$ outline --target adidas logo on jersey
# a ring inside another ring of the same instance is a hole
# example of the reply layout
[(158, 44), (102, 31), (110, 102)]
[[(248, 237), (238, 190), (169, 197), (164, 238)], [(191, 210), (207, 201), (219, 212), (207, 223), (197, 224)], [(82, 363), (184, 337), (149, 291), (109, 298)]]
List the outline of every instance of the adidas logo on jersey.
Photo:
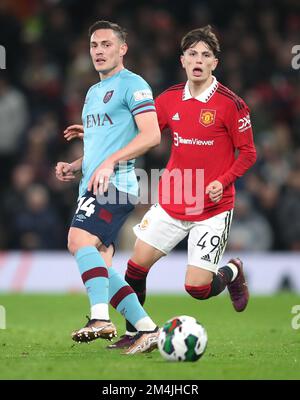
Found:
[(178, 111), (172, 118), (172, 120), (178, 120), (179, 122), (180, 119)]
[(209, 254), (207, 254), (202, 257), (200, 258), (203, 260), (211, 262), (211, 260)]

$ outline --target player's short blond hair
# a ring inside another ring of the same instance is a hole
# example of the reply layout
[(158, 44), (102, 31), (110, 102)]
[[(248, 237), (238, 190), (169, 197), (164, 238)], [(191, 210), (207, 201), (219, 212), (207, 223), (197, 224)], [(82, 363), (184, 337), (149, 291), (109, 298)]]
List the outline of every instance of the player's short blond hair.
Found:
[(118, 37), (122, 43), (126, 43), (127, 34), (126, 30), (121, 27), (117, 24), (109, 21), (103, 20), (99, 20), (94, 23), (94, 24), (90, 26), (89, 31), (89, 39), (95, 31), (99, 29), (110, 29), (114, 31), (114, 32)]
[(201, 28), (195, 29), (189, 32), (182, 38), (181, 45), (181, 49), (183, 53), (189, 48), (199, 42), (203, 42), (207, 44), (207, 45), (211, 50), (214, 54), (216, 57), (220, 51), (220, 47), (219, 42), (217, 38), (210, 25)]

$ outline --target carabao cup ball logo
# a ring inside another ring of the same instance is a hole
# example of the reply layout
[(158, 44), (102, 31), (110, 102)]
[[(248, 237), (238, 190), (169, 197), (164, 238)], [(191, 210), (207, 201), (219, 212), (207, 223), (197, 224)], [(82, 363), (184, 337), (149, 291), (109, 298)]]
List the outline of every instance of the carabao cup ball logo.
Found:
[(103, 99), (104, 104), (105, 103), (109, 102), (113, 95), (114, 91), (113, 89), (112, 91), (108, 91), (105, 95)]
[(182, 321), (178, 318), (175, 317), (175, 318), (167, 322), (163, 327), (163, 331), (167, 333), (168, 334), (173, 332), (176, 327), (181, 325), (182, 323)]

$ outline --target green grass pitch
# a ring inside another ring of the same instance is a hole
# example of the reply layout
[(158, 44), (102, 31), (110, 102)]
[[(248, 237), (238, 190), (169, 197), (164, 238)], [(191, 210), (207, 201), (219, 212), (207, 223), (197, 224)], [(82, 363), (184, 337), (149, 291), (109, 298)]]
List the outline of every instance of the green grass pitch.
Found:
[[(108, 380), (119, 379), (124, 380), (157, 379), (174, 380), (185, 379), (190, 380), (213, 379), (300, 379), (300, 330), (292, 329), (291, 323), (293, 316), (291, 309), (296, 304), (300, 304), (300, 297), (292, 294), (281, 294), (271, 297), (252, 297), (246, 312), (236, 314), (231, 305), (228, 295), (220, 296), (201, 303), (187, 296), (148, 296), (146, 308), (155, 321), (160, 325), (175, 315), (190, 315), (195, 317), (206, 327), (208, 334), (208, 346), (203, 358), (193, 363), (172, 363), (164, 361), (157, 350), (151, 353), (132, 356), (122, 355), (120, 351), (106, 349), (107, 341), (99, 339), (87, 345), (73, 343), (70, 338), (70, 333), (73, 329), (81, 327), (85, 322), (85, 316), (88, 312), (88, 302), (85, 294), (55, 295), (32, 295), (10, 294), (0, 296), (0, 304), (6, 308), (7, 329), (0, 329), (0, 379), (85, 379)], [(123, 334), (124, 324), (122, 317), (112, 310), (111, 317), (118, 327), (119, 334)]]

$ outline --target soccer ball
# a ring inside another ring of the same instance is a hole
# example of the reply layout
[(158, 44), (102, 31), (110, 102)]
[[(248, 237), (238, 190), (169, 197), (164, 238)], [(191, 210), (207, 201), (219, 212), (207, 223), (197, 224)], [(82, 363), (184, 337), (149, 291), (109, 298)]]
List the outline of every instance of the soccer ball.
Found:
[(173, 318), (165, 323), (163, 327), (161, 328), (158, 341), (158, 348), (163, 358), (170, 361), (197, 361), (204, 353), (207, 345), (208, 337), (205, 329), (194, 317), (188, 316), (179, 316)]

